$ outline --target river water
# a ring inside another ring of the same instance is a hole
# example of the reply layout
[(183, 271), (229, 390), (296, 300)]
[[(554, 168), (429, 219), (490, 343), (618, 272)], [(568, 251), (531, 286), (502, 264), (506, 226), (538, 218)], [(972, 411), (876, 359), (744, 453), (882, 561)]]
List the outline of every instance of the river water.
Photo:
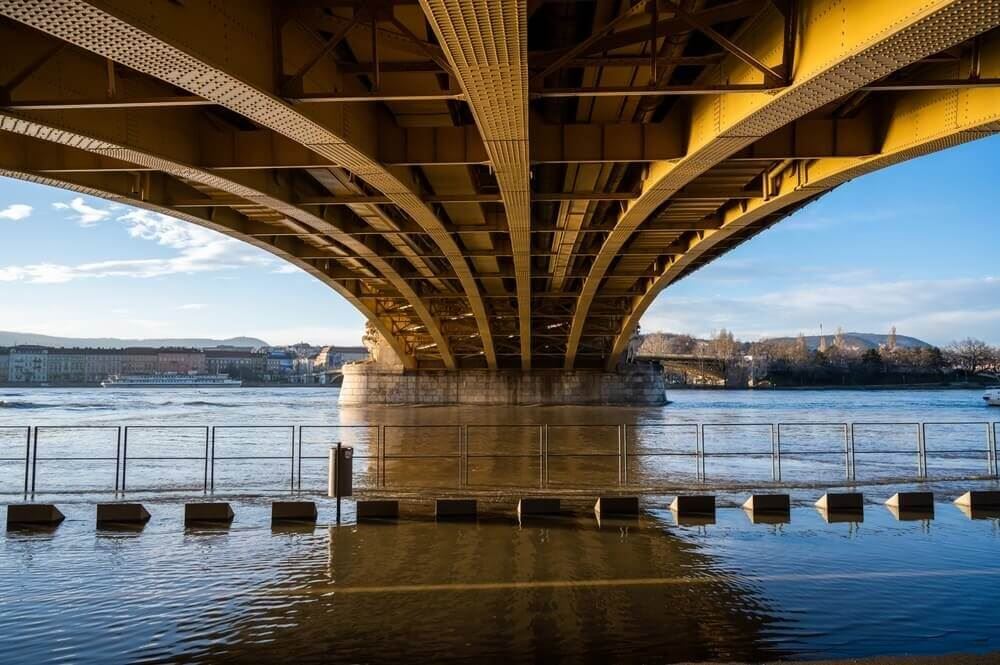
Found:
[[(337, 389), (282, 389), (222, 390), (0, 389), (0, 492), (23, 492), (29, 427), (38, 426), (29, 484), (38, 495), (112, 492), (123, 481), (130, 492), (200, 490), (235, 491), (325, 490), (327, 451), (336, 441), (355, 448), (356, 485), (403, 488), (606, 487), (613, 485), (670, 488), (707, 479), (716, 484), (757, 485), (777, 479), (773, 448), (781, 448), (780, 480), (786, 483), (828, 485), (852, 477), (865, 483), (911, 478), (918, 472), (919, 423), (926, 423), (927, 476), (932, 479), (971, 476), (988, 472), (989, 421), (1000, 420), (1000, 409), (985, 407), (979, 391), (933, 390), (673, 391), (669, 406), (650, 408), (538, 407), (337, 407)], [(844, 454), (850, 438), (851, 456)]]
[[(26, 452), (34, 452), (36, 499), (50, 498), (68, 517), (57, 529), (8, 530), (0, 542), (0, 631), (4, 662), (335, 662), (492, 661), (721, 662), (1000, 651), (1000, 512), (962, 512), (949, 501), (967, 488), (998, 489), (995, 481), (982, 477), (987, 469), (985, 422), (1000, 419), (973, 391), (676, 391), (669, 406), (653, 409), (529, 408), (337, 408), (336, 390), (286, 389), (154, 392), (0, 388), (0, 480), (6, 504), (23, 500)], [(356, 447), (356, 485), (369, 491), (407, 496), (399, 522), (357, 524), (350, 499), (337, 526), (333, 502), (323, 497), (326, 449), (336, 440)], [(790, 516), (757, 521), (738, 507), (750, 488), (773, 488), (772, 424), (781, 424), (782, 478), (794, 498)], [(810, 505), (825, 488), (849, 484), (842, 423), (854, 423), (854, 472), (867, 501), (863, 515), (824, 515)], [(141, 530), (95, 529), (93, 503), (113, 498), (127, 457), (127, 498), (144, 501), (154, 518)], [(206, 461), (212, 462), (216, 497), (231, 501), (237, 517), (229, 528), (184, 529), (183, 501), (205, 497)], [(668, 510), (670, 486), (707, 488), (720, 496), (715, 519), (680, 521)], [(298, 488), (320, 509), (317, 526), (271, 527), (269, 501)], [(435, 523), (430, 500), (435, 491), (479, 495), (482, 517), (471, 523)], [(591, 507), (598, 488), (640, 492), (642, 514), (635, 520), (596, 520)], [(511, 498), (531, 491), (566, 492), (564, 516), (520, 523)], [(930, 489), (938, 497), (933, 512), (899, 515), (880, 504), (899, 488)], [(926, 427), (928, 479), (914, 480), (918, 423), (967, 423)], [(690, 423), (707, 424), (702, 434), (704, 479), (698, 475), (698, 432)], [(119, 427), (129, 426), (127, 456), (120, 449)], [(619, 425), (627, 425), (623, 456)], [(25, 427), (40, 427), (34, 441)]]

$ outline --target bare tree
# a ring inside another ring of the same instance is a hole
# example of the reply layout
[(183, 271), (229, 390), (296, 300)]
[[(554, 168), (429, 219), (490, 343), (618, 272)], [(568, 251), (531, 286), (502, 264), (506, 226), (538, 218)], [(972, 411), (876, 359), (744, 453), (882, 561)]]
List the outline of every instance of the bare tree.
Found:
[(710, 353), (715, 357), (721, 359), (730, 359), (738, 355), (739, 345), (735, 339), (733, 333), (723, 328), (716, 335), (711, 342), (710, 347)]
[(650, 356), (677, 355), (688, 355), (693, 354), (697, 345), (697, 341), (689, 335), (683, 334), (678, 335), (660, 332), (655, 332), (644, 335), (639, 351), (639, 355)]
[(797, 363), (804, 364), (808, 362), (809, 356), (808, 344), (806, 338), (803, 333), (800, 332), (797, 337), (795, 344), (792, 360)]
[(946, 350), (946, 359), (954, 366), (970, 374), (975, 374), (990, 367), (995, 357), (995, 351), (983, 341), (967, 337), (965, 340), (957, 341), (948, 346)]

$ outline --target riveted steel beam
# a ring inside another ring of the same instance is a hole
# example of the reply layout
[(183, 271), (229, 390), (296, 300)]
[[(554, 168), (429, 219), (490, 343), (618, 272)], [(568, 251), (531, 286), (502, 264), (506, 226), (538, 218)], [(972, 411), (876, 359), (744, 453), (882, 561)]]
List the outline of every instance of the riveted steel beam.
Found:
[[(909, 65), (995, 27), (1000, 21), (1000, 3), (965, 0), (922, 0), (905, 3), (886, 1), (842, 4), (833, 12), (823, 0), (806, 0), (798, 6), (800, 20), (799, 43), (794, 75), (788, 87), (769, 95), (724, 95), (693, 99), (688, 120), (687, 156), (675, 162), (652, 164), (640, 197), (628, 204), (592, 265), (581, 291), (564, 365), (571, 369), (591, 304), (619, 252), (643, 222), (675, 194), (707, 170), (796, 119)], [(781, 53), (784, 37), (784, 17), (774, 6), (757, 17), (752, 30), (745, 31), (740, 48), (758, 58)], [(752, 80), (759, 72), (741, 59), (730, 58), (710, 74), (737, 83)], [(852, 25), (851, 31), (843, 32), (843, 25)]]
[(164, 205), (155, 188), (148, 187), (137, 190), (133, 180), (120, 174), (95, 173), (54, 176), (38, 174), (23, 169), (22, 159), (26, 152), (11, 145), (9, 138), (22, 138), (0, 134), (4, 149), (0, 150), (0, 175), (25, 181), (64, 189), (162, 214), (210, 229), (262, 249), (298, 267), (330, 287), (362, 313), (386, 339), (405, 366), (416, 367), (416, 362), (412, 350), (404, 347), (393, 333), (391, 318), (383, 318), (375, 313), (377, 298), (368, 296), (334, 278), (331, 271), (317, 262), (300, 259), (296, 251), (305, 252), (305, 247), (288, 248), (248, 235), (247, 229), (261, 226), (232, 210), (225, 210), (207, 215), (176, 211)]
[(179, 95), (175, 96), (130, 98), (92, 99), (64, 100), (55, 99), (45, 100), (13, 100), (3, 104), (6, 109), (18, 111), (48, 111), (93, 110), (147, 108), (178, 108), (212, 106), (216, 104), (215, 103), (193, 95)]
[[(615, 163), (653, 162), (680, 159), (686, 155), (684, 127), (676, 115), (658, 123), (571, 123), (563, 124), (531, 123), (530, 159), (532, 164)], [(877, 140), (876, 127), (867, 116), (841, 119), (819, 118), (804, 119), (782, 128), (735, 155), (733, 159), (801, 159), (834, 156), (859, 156), (875, 153)], [(202, 169), (219, 171), (333, 168), (342, 166), (281, 135), (267, 130), (244, 131), (230, 133), (204, 132), (198, 135), (203, 147), (197, 163)], [(388, 166), (447, 166), (489, 164), (489, 158), (476, 127), (401, 127), (387, 121), (380, 126), (379, 159)], [(93, 157), (79, 158), (58, 166), (61, 171), (103, 169), (136, 170), (108, 159), (102, 164)], [(424, 195), (424, 202), (440, 202)], [(382, 195), (384, 204), (393, 201), (386, 195)], [(22, 108), (17, 104), (10, 104), (7, 109)]]
[[(590, 44), (578, 54), (578, 56), (605, 53), (633, 45), (647, 43), (651, 38), (662, 39), (690, 29), (689, 24), (677, 17), (671, 16), (657, 22), (652, 34), (648, 25), (623, 29), (606, 35), (602, 38)], [(735, 0), (735, 1), (694, 13), (695, 18), (707, 24), (711, 25), (743, 19), (756, 15), (769, 4), (772, 0)], [(562, 49), (545, 53), (530, 52), (530, 61), (532, 68), (547, 68), (554, 61), (562, 58), (569, 49)]]
[[(490, 367), (495, 367), (489, 320), (479, 289), (460, 249), (434, 212), (415, 195), (413, 183), (404, 175), (389, 170), (374, 157), (375, 139), (358, 134), (373, 125), (365, 104), (306, 105), (317, 110), (307, 115), (275, 94), (274, 17), (270, 5), (263, 3), (224, 4), (200, 0), (164, 5), (161, 11), (150, 14), (145, 6), (126, 0), (91, 2), (84, 0), (4, 0), (0, 5), (1, 14), (220, 105), (309, 148), (313, 152), (345, 168), (390, 198), (440, 246), (460, 280), (479, 328), (485, 356)], [(289, 22), (284, 29), (301, 31), (281, 41), (292, 64), (305, 62), (315, 51), (317, 36), (303, 32), (299, 23)], [(191, 30), (191, 22), (232, 26), (232, 30)], [(320, 63), (307, 74), (304, 81), (330, 74)]]
[(531, 284), (530, 229), (531, 225), (528, 103), (527, 10), (525, 0), (509, 0), (505, 2), (450, 0), (421, 0), (421, 5), (462, 89), (481, 135), (502, 195), (512, 245), (517, 294), (522, 368), (531, 368)]
[[(165, 152), (171, 150), (184, 151), (174, 135), (162, 137), (154, 131), (142, 133), (133, 125), (127, 133), (134, 143), (149, 142), (141, 146), (116, 142), (87, 131), (86, 125), (94, 120), (76, 119), (82, 127), (63, 127), (7, 113), (0, 113), (0, 130), (31, 137), (104, 155), (141, 165), (235, 196), (247, 205), (272, 211), (280, 217), (295, 220), (322, 233), (351, 251), (361, 253), (367, 248), (363, 242), (340, 233), (336, 223), (297, 207), (273, 187), (273, 181), (266, 178), (243, 179), (239, 182), (199, 169), (176, 159), (179, 155), (163, 156), (162, 152), (151, 150), (155, 144)], [(416, 292), (389, 263), (380, 258), (373, 258), (368, 260), (374, 270), (386, 279), (404, 295), (425, 322), (446, 366), (454, 367), (454, 360), (436, 321), (427, 305), (421, 301)], [(164, 129), (161, 124), (154, 128)]]
[[(878, 118), (884, 129), (884, 139), (877, 155), (859, 158), (825, 158), (807, 162), (782, 172), (776, 178), (769, 196), (730, 206), (724, 213), (722, 226), (717, 230), (689, 238), (684, 253), (673, 258), (656, 278), (649, 283), (642, 294), (632, 299), (630, 314), (624, 321), (609, 355), (609, 366), (614, 366), (624, 351), (640, 319), (662, 290), (686, 275), (721, 248), (728, 249), (783, 218), (803, 204), (848, 181), (872, 172), (952, 146), (1000, 133), (1000, 88), (971, 88), (967, 89), (942, 89), (910, 92), (895, 99), (886, 117)], [(983, 69), (1000, 76), (1000, 36), (995, 35), (982, 45)]]

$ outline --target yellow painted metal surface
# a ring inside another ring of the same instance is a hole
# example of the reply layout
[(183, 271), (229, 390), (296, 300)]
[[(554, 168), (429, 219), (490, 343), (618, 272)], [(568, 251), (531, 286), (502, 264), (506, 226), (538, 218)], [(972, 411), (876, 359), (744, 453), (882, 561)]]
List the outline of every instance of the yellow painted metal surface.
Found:
[(384, 334), (407, 368), (615, 367), (642, 316), (662, 290), (827, 190), (859, 175), (997, 131), (1000, 102), (1000, 0), (690, 0), (676, 4), (662, 0), (586, 2), (459, 0), (290, 3), (273, 0), (0, 0), (0, 44), (0, 168), (4, 174), (154, 209), (240, 238), (295, 263), (348, 299)]

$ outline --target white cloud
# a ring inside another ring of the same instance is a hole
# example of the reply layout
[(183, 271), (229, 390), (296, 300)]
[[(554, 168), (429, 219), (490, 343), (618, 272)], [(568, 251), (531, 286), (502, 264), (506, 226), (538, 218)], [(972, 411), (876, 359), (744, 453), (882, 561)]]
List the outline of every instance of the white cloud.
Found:
[(24, 204), (11, 204), (0, 211), (0, 219), (16, 221), (29, 217), (33, 209), (32, 206)]
[[(280, 263), (277, 259), (250, 245), (208, 229), (146, 210), (132, 210), (116, 218), (124, 224), (129, 235), (134, 238), (151, 241), (175, 251), (175, 255), (162, 258), (118, 259), (71, 265), (47, 263), (0, 267), (0, 282), (64, 283), (80, 279), (117, 277), (150, 278), (172, 275), (227, 271), (245, 267), (272, 267)], [(89, 219), (104, 219), (112, 213), (89, 208), (78, 198), (70, 204), (56, 204), (84, 214), (76, 203), (100, 215), (90, 215)]]
[(109, 217), (112, 214), (111, 209), (101, 209), (88, 205), (82, 197), (75, 197), (68, 203), (58, 202), (52, 204), (54, 208), (64, 210), (71, 210), (77, 214), (72, 217), (80, 226), (85, 227), (93, 226)]
[(188, 310), (192, 311), (205, 309), (209, 306), (207, 304), (199, 303), (191, 303), (178, 306), (178, 310)]
[(276, 345), (292, 344), (303, 340), (307, 340), (315, 344), (360, 345), (364, 330), (364, 323), (361, 314), (356, 314), (357, 323), (353, 326), (348, 325), (340, 327), (306, 326), (258, 330), (253, 331), (253, 336), (266, 340), (270, 343)]
[[(878, 224), (908, 218), (903, 215), (905, 211), (897, 209), (879, 209), (844, 212), (839, 211), (835, 214), (831, 214), (818, 207), (809, 207), (798, 214), (791, 217), (780, 224), (778, 228), (791, 231), (816, 231), (825, 230), (843, 225), (858, 224)], [(905, 214), (912, 218), (912, 211)]]
[(969, 336), (978, 337), (995, 344), (1000, 342), (1000, 279), (989, 276), (957, 279), (880, 281), (862, 272), (846, 272), (839, 275), (826, 275), (820, 280), (787, 280), (789, 287), (778, 287), (758, 295), (717, 295), (673, 297), (668, 290), (643, 317), (642, 327), (644, 331), (665, 330), (707, 336), (724, 327), (745, 339), (793, 335), (801, 332), (816, 334), (821, 323), (828, 332), (840, 326), (849, 331), (885, 333), (894, 324), (900, 333), (920, 338), (935, 344), (945, 344), (955, 338)]

